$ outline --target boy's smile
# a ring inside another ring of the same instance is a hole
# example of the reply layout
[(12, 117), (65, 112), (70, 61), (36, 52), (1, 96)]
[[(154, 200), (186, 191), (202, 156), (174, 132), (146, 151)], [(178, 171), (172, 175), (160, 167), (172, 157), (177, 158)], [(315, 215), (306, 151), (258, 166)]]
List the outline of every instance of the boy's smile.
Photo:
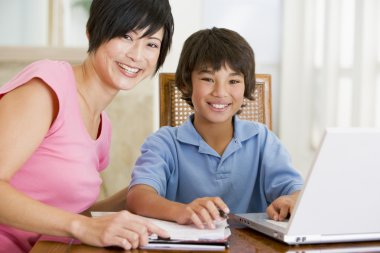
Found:
[(192, 72), (192, 102), (194, 106), (195, 116), (195, 120), (198, 124), (202, 122), (206, 124), (225, 123), (230, 123), (233, 117), (241, 107), (244, 97), (244, 91), (245, 87), (243, 74), (237, 72), (233, 70), (226, 63), (220, 70), (216, 71), (210, 68), (202, 69), (198, 69)]
[(223, 104), (222, 103), (218, 104), (209, 103), (210, 105), (211, 106), (216, 109), (220, 110), (224, 110), (226, 107), (230, 105), (229, 103)]

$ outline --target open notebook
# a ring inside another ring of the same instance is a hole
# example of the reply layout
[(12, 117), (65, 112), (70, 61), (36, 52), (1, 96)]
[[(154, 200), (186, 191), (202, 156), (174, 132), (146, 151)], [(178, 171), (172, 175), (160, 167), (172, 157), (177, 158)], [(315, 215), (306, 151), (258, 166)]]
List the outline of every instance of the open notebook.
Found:
[(313, 166), (310, 170), (303, 189), (288, 223), (284, 222), (276, 222), (268, 219), (265, 213), (254, 213), (230, 215), (230, 218), (265, 234), (289, 244), (305, 244), (362, 241), (380, 240), (380, 219), (378, 213), (380, 206), (379, 196), (380, 192), (380, 129), (368, 128), (327, 128)]
[[(162, 249), (185, 250), (193, 250), (216, 251), (224, 251), (227, 246), (228, 248), (228, 239), (231, 233), (226, 220), (216, 223), (216, 229), (199, 229), (194, 226), (196, 225), (181, 225), (174, 222), (166, 221), (150, 218), (145, 218), (166, 231), (167, 231), (171, 239), (159, 238), (154, 234), (149, 237), (149, 244), (140, 248), (145, 249)], [(113, 212), (91, 212), (92, 217), (97, 217), (110, 214)]]

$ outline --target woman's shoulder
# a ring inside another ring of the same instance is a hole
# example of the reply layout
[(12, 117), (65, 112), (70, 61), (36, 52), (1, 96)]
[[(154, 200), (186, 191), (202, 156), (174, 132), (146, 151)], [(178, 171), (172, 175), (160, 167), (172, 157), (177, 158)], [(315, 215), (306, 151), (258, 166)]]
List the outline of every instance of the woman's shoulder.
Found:
[(45, 60), (40, 60), (32, 63), (25, 68), (23, 72), (25, 74), (34, 75), (37, 77), (52, 79), (64, 78), (71, 77), (72, 72), (73, 74), (72, 67), (68, 62), (64, 61), (53, 60), (47, 59), (43, 59)]
[(64, 61), (47, 59), (43, 59), (31, 63), (24, 68), (19, 74), (25, 73), (23, 74), (30, 74), (34, 73), (39, 74), (44, 74), (48, 75), (50, 74), (52, 75), (58, 73), (56, 72), (62, 73), (62, 69), (63, 70), (71, 68), (71, 66), (68, 62)]
[(12, 78), (11, 80), (4, 84), (3, 89), (11, 89), (19, 86), (26, 83), (34, 78), (39, 78), (49, 85), (53, 85), (58, 82), (67, 82), (67, 80), (72, 78), (72, 69), (70, 64), (64, 61), (57, 61), (45, 59), (46, 60), (41, 60), (33, 62), (28, 65)]

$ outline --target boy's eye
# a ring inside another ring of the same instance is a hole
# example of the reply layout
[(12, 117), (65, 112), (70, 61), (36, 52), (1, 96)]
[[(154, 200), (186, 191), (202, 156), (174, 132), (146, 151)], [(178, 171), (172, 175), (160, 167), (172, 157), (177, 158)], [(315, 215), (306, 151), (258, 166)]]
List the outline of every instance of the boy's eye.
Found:
[(214, 81), (210, 78), (203, 77), (201, 80), (208, 82), (212, 82)]
[(230, 84), (237, 84), (241, 82), (238, 80), (230, 80)]

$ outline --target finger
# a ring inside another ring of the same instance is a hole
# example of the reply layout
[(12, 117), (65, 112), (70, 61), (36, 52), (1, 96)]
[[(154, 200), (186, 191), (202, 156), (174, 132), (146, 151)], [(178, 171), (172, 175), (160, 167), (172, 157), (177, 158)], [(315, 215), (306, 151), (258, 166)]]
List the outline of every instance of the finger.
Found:
[(211, 214), (211, 219), (214, 220), (219, 220), (217, 221), (221, 220), (221, 219), (220, 215), (219, 210), (216, 205), (215, 205), (213, 201), (207, 201), (205, 206), (209, 214), (210, 216)]
[(130, 221), (125, 221), (122, 225), (124, 229), (129, 230), (139, 235), (148, 235), (148, 228), (147, 226), (148, 222), (144, 220), (128, 220)]
[(294, 212), (293, 211), (295, 205), (295, 201), (292, 201), (289, 206), (289, 213), (290, 215)]
[(288, 217), (289, 211), (289, 207), (287, 206), (282, 206), (280, 210), (279, 217), (277, 218), (281, 221), (282, 221)]
[(292, 215), (294, 207), (294, 205), (291, 205), (289, 208), (289, 215)]
[(227, 205), (221, 198), (217, 197), (216, 197), (214, 201), (216, 206), (217, 206), (217, 208), (221, 210), (226, 214), (230, 213), (230, 211)]
[(135, 248), (140, 244), (144, 245), (148, 243), (148, 228), (145, 223), (146, 223), (146, 220), (138, 216), (128, 214), (128, 219), (123, 219), (123, 222), (118, 221), (118, 224), (121, 224), (121, 230), (118, 231), (118, 235), (123, 238), (127, 238), (128, 240), (131, 244), (133, 248)]
[(201, 221), (202, 219), (205, 224), (206, 222), (207, 227), (211, 229), (215, 229), (215, 225), (208, 210), (208, 209), (205, 208), (201, 208), (198, 213), (198, 214), (201, 218)]
[(187, 207), (186, 206), (187, 211), (191, 214), (190, 217), (191, 221), (193, 222), (195, 226), (201, 229), (204, 229), (204, 226), (202, 221), (198, 216), (192, 209), (193, 208)]
[[(140, 244), (141, 236), (138, 234), (130, 230), (126, 229), (122, 229), (121, 231), (118, 231), (118, 237), (121, 238), (125, 239), (127, 241), (130, 248), (137, 248)], [(147, 239), (147, 235), (144, 237), (146, 238), (145, 241), (143, 240), (144, 243)], [(124, 242), (123, 242), (124, 244), (126, 243)]]
[(278, 213), (274, 207), (272, 203), (271, 206), (270, 204), (266, 211), (269, 218), (273, 219), (273, 220), (277, 221), (278, 219), (279, 214)]
[(132, 246), (128, 241), (127, 239), (119, 237), (116, 237), (117, 243), (113, 244), (120, 247), (126, 250), (130, 250), (132, 247)]
[(147, 222), (146, 227), (147, 225), (148, 233), (149, 234), (153, 233), (160, 237), (164, 238), (168, 238), (170, 237), (169, 233), (165, 230), (161, 228), (150, 222)]

